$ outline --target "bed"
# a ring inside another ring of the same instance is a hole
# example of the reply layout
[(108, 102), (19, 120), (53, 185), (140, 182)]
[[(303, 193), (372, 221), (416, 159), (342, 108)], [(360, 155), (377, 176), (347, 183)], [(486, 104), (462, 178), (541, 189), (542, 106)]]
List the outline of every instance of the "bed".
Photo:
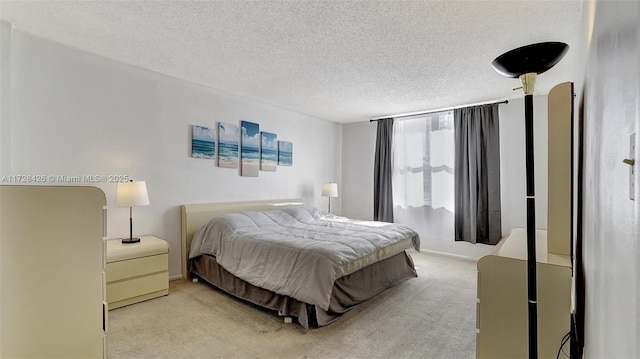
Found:
[(419, 236), (406, 226), (376, 222), (355, 221), (332, 215), (305, 205), (300, 199), (287, 200), (182, 205), (182, 233), (183, 275), (199, 278), (232, 295), (260, 306), (277, 311), (280, 316), (295, 317), (300, 325), (306, 329), (327, 325), (354, 307), (387, 289), (417, 276), (411, 257), (406, 250), (412, 248), (419, 250)]

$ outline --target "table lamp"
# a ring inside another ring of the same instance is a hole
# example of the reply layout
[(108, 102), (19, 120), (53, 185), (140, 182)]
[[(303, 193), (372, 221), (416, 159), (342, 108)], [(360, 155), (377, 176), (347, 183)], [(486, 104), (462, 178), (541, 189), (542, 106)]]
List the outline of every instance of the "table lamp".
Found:
[(321, 195), (327, 197), (329, 197), (328, 212), (331, 213), (330, 208), (330, 202), (332, 197), (338, 197), (338, 190), (337, 183), (333, 183), (331, 182), (329, 183), (325, 183), (323, 186)]
[(117, 185), (116, 202), (116, 206), (121, 207), (130, 207), (130, 237), (122, 239), (122, 243), (136, 243), (140, 242), (140, 238), (133, 238), (132, 223), (132, 207), (145, 206), (150, 204), (146, 185), (146, 181), (135, 181), (131, 180), (130, 182), (119, 182)]

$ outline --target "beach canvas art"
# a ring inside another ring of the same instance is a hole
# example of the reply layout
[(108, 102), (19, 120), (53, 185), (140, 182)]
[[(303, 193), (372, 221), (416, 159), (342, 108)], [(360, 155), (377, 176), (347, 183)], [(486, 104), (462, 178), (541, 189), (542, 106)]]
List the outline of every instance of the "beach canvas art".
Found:
[(293, 146), (292, 142), (282, 141), (278, 141), (278, 165), (285, 166), (292, 166), (293, 160)]
[(266, 171), (276, 171), (277, 167), (278, 153), (278, 146), (277, 135), (272, 133), (266, 132), (262, 132), (261, 135), (261, 163), (260, 161), (261, 170)]
[(235, 125), (220, 122), (218, 126), (218, 166), (225, 168), (239, 168), (239, 127)]
[(203, 126), (193, 125), (192, 128), (192, 141), (191, 156), (197, 158), (211, 159), (215, 159), (215, 140), (216, 136), (215, 134), (215, 130), (211, 128)]
[(246, 121), (241, 121), (241, 176), (256, 177), (259, 175), (260, 147), (261, 141), (259, 128), (259, 124)]

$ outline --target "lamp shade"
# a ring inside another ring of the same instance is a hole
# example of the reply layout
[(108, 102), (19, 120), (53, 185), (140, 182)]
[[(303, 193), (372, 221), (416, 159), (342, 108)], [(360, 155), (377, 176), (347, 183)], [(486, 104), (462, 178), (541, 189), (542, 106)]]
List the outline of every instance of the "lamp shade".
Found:
[(131, 181), (129, 182), (120, 182), (117, 184), (116, 195), (116, 206), (121, 207), (129, 207), (146, 206), (150, 204), (146, 185), (146, 181)]
[(561, 60), (568, 50), (568, 45), (561, 42), (543, 42), (520, 47), (502, 54), (493, 61), (492, 65), (497, 72), (506, 77), (517, 78), (522, 75), (528, 73), (533, 73), (540, 74), (550, 69)]
[(325, 183), (323, 186), (321, 195), (323, 196), (330, 197), (338, 197), (338, 190), (337, 183)]

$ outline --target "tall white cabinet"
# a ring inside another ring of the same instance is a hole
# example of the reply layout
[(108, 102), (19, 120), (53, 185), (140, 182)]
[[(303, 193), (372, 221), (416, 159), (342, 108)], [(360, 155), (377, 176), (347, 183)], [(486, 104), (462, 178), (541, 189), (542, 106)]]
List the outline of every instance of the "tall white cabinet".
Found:
[(61, 357), (68, 358), (106, 358), (106, 341), (107, 309), (105, 305), (104, 244), (106, 213), (106, 200), (104, 192), (96, 187), (21, 186), (0, 186), (0, 357), (7, 358)]

